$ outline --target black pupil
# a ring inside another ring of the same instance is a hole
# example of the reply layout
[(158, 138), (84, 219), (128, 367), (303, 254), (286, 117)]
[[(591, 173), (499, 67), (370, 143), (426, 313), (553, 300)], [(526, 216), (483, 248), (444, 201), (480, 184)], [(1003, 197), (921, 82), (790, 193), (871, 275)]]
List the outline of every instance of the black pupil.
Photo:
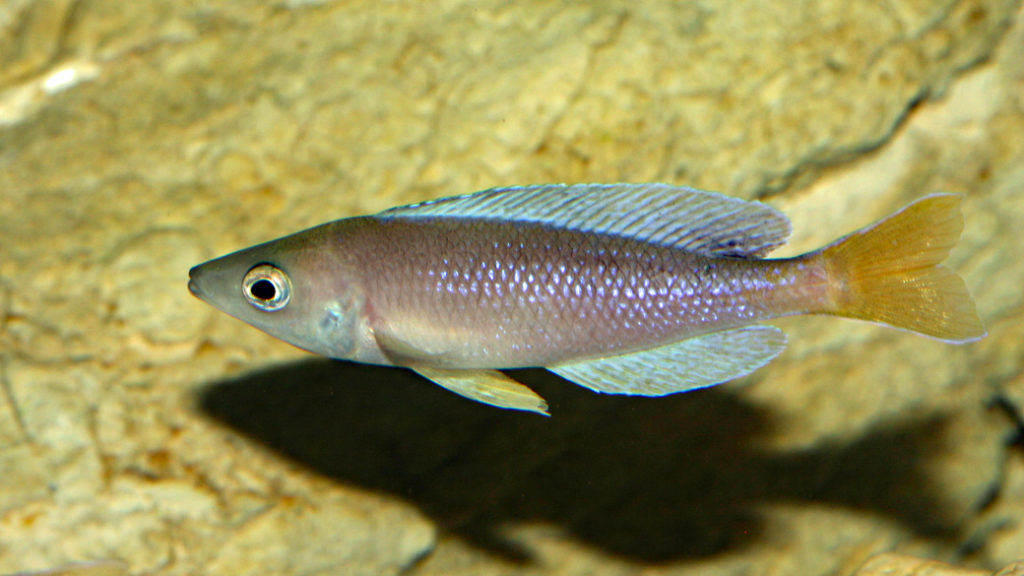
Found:
[(270, 280), (264, 279), (260, 279), (251, 285), (250, 290), (250, 294), (255, 298), (259, 300), (266, 301), (274, 299), (277, 293), (276, 287), (274, 285)]

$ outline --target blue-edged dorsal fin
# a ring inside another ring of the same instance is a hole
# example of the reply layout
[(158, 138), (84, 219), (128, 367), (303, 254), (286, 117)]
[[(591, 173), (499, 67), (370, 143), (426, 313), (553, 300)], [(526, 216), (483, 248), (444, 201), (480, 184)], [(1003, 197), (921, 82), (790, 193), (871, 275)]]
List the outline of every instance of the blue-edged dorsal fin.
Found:
[(612, 234), (675, 247), (711, 256), (761, 257), (785, 242), (790, 232), (790, 223), (786, 216), (769, 206), (696, 189), (657, 183), (643, 184), (555, 184), (491, 189), (471, 194), (393, 208), (379, 214), (382, 218), (453, 217), (538, 222), (563, 228)]
[(776, 327), (759, 325), (705, 334), (658, 348), (622, 355), (547, 368), (567, 380), (601, 393), (648, 396), (660, 396), (707, 387), (744, 376), (767, 364), (785, 348), (786, 338), (783, 332)]

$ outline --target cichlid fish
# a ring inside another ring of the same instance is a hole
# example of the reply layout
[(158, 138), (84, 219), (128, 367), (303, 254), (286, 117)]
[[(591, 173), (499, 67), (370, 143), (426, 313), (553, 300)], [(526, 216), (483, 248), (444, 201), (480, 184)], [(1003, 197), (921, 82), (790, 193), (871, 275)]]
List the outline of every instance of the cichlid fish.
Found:
[(542, 366), (575, 383), (602, 393), (659, 396), (705, 387), (744, 376), (768, 363), (784, 349), (786, 340), (780, 329), (760, 322), (795, 314), (826, 314), (875, 321), (953, 343), (975, 341), (986, 334), (962, 279), (940, 264), (958, 240), (963, 224), (960, 194), (934, 194), (922, 198), (885, 219), (818, 250), (793, 258), (765, 259), (764, 255), (785, 242), (791, 230), (787, 217), (771, 207), (710, 192), (661, 184), (581, 184), (501, 188), (390, 209), (376, 215), (342, 219), (210, 261), (190, 270), (189, 291), (215, 307), (295, 346), (330, 357), (374, 364), (407, 367), (459, 395), (499, 407), (546, 413), (546, 402), (532, 390), (501, 373), (498, 369)]

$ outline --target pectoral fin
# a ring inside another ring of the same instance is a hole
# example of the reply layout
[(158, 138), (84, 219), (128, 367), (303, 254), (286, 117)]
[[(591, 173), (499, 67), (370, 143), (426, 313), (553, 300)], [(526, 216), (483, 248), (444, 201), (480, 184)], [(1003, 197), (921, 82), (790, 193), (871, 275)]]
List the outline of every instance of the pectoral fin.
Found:
[(453, 392), (469, 399), (502, 408), (535, 412), (548, 416), (546, 401), (528, 387), (495, 370), (454, 370), (415, 366), (411, 368), (424, 377)]
[(767, 364), (785, 348), (786, 338), (781, 330), (772, 326), (752, 326), (706, 334), (654, 349), (624, 355), (547, 368), (564, 378), (600, 393), (651, 396), (660, 396), (707, 387), (744, 376)]

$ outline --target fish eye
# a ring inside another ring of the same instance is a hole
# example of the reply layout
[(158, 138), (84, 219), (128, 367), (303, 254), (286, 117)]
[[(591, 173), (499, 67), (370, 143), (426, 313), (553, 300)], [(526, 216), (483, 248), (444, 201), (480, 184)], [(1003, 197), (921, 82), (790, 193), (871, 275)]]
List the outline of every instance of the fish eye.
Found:
[(291, 295), (291, 283), (286, 273), (273, 265), (264, 263), (254, 267), (247, 272), (242, 281), (242, 293), (246, 300), (254, 307), (262, 311), (271, 312), (283, 309), (289, 302)]

